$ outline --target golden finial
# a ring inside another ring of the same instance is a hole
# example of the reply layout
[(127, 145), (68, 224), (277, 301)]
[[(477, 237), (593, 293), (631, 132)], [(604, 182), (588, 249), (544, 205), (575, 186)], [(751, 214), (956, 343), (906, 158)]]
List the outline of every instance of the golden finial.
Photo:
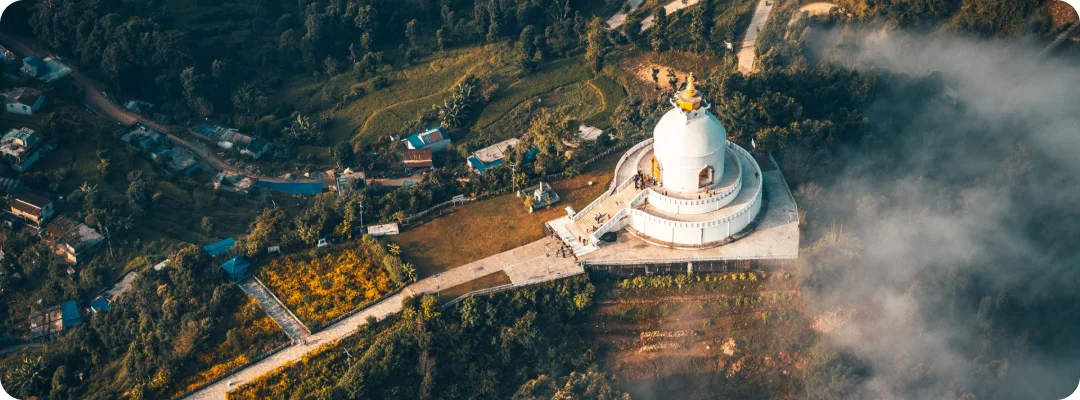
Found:
[(696, 97), (696, 89), (694, 85), (694, 78), (692, 72), (688, 75), (686, 88), (685, 90), (687, 97)]

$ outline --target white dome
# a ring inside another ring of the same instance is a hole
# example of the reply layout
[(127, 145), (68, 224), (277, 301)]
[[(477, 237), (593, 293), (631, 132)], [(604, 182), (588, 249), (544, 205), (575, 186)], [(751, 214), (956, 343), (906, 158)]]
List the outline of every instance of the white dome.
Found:
[(654, 134), (653, 154), (658, 164), (652, 173), (656, 174), (655, 169), (659, 169), (661, 182), (665, 188), (676, 192), (691, 193), (707, 191), (709, 187), (718, 182), (723, 173), (727, 143), (726, 131), (719, 121), (704, 108), (688, 111), (675, 108), (666, 113), (655, 127)]
[(669, 156), (674, 157), (702, 157), (723, 150), (726, 145), (726, 130), (716, 118), (706, 110), (697, 110), (693, 112), (703, 114), (687, 122), (689, 115), (674, 107), (666, 113), (657, 124), (654, 130), (654, 153), (662, 161)]

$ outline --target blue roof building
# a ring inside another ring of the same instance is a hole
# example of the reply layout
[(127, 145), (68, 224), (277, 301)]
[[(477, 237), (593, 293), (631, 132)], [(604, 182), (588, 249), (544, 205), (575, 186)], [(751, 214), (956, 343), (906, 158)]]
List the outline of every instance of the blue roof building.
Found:
[(240, 281), (248, 276), (247, 269), (252, 264), (244, 258), (239, 256), (236, 256), (222, 264), (221, 267), (225, 272), (227, 277), (234, 282)]
[(106, 312), (111, 311), (111, 307), (108, 300), (101, 296), (99, 296), (93, 300), (89, 304), (91, 310), (95, 313)]
[(207, 252), (210, 256), (214, 256), (226, 253), (235, 245), (236, 241), (234, 238), (229, 238), (203, 247), (203, 250)]
[(450, 145), (451, 141), (450, 137), (442, 131), (442, 127), (436, 127), (423, 132), (415, 133), (407, 137), (404, 140), (408, 149), (414, 150), (421, 149), (428, 149), (434, 152), (440, 151), (445, 149)]
[(81, 316), (78, 309), (77, 303), (73, 300), (70, 300), (61, 304), (61, 310), (62, 327), (65, 329), (72, 327), (81, 323)]
[(322, 182), (279, 182), (258, 180), (254, 186), (284, 193), (295, 195), (316, 195), (323, 192), (324, 186)]

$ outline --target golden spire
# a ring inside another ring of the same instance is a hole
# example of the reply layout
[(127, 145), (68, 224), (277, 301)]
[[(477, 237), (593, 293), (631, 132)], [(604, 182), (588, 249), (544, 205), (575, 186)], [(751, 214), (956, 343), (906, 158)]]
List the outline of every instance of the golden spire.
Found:
[(674, 98), (676, 106), (684, 111), (692, 111), (700, 108), (701, 104), (701, 99), (696, 90), (694, 83), (694, 78), (691, 72), (688, 76), (686, 86), (684, 90), (675, 94)]

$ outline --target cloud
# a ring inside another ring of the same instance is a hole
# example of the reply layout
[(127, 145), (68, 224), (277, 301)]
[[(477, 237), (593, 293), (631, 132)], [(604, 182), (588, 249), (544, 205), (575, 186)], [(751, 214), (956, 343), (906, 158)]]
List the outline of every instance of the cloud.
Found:
[[(1080, 375), (1077, 349), (1057, 346), (1051, 336), (1075, 332), (1068, 321), (1040, 321), (1042, 317), (1072, 315), (1067, 312), (1044, 314), (1053, 304), (1079, 305), (1069, 286), (1071, 270), (1079, 265), (1076, 205), (1080, 204), (1080, 156), (1080, 66), (1068, 61), (1039, 57), (1040, 44), (1029, 38), (1010, 40), (983, 40), (867, 29), (823, 34), (830, 41), (815, 47), (828, 62), (858, 69), (921, 77), (933, 74), (947, 89), (939, 96), (907, 96), (912, 80), (888, 80), (889, 91), (864, 111), (876, 134), (850, 156), (836, 183), (829, 184), (822, 199), (810, 206), (817, 218), (845, 231), (842, 240), (829, 239), (805, 252), (806, 263), (825, 267), (831, 274), (812, 285), (810, 307), (818, 312), (856, 307), (855, 330), (838, 330), (827, 335), (828, 342), (868, 363), (872, 372), (858, 391), (867, 398), (934, 398), (968, 391), (995, 398), (1062, 398), (1072, 392)], [(993, 395), (980, 391), (993, 386)], [(1078, 343), (1068, 337), (1059, 343)]]

